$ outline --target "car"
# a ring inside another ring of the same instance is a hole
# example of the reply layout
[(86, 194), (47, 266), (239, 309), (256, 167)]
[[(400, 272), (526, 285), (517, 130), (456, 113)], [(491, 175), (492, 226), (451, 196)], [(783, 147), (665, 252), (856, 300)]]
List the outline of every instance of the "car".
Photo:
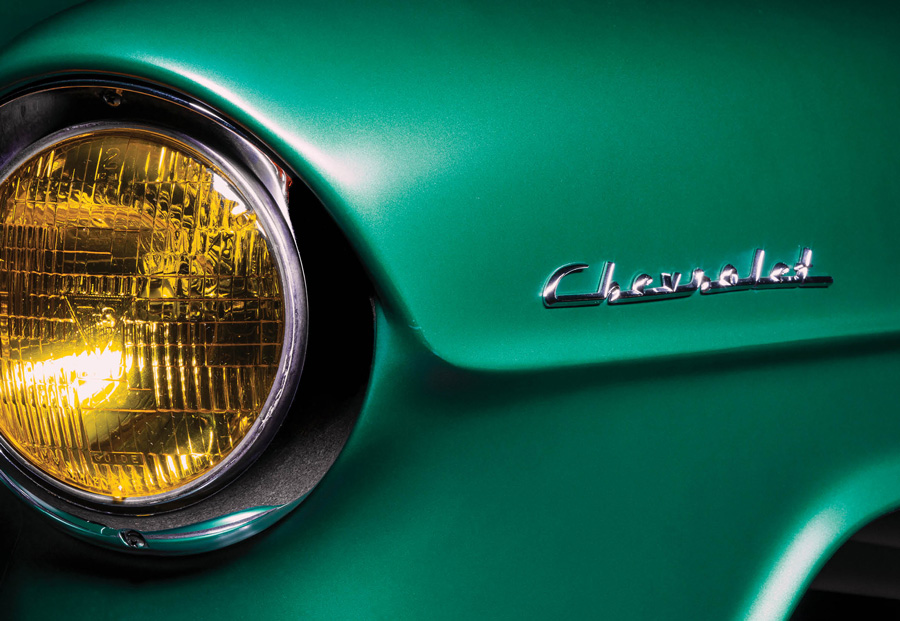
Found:
[(900, 290), (868, 275), (900, 261), (900, 16), (890, 3), (439, 2), (134, 2), (39, 0), (23, 6), (5, 2), (0, 23), (0, 480), (0, 586), (6, 618), (442, 618), (775, 619), (898, 612), (892, 581), (900, 502), (900, 418), (893, 386), (900, 370)]

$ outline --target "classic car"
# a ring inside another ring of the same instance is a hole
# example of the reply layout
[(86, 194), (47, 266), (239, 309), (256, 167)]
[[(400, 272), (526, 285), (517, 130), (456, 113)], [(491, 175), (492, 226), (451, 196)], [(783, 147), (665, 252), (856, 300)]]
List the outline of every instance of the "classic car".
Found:
[(834, 614), (898, 614), (900, 415), (893, 387), (900, 370), (900, 291), (886, 274), (900, 258), (900, 14), (895, 3), (511, 2), (238, 2), (3, 1), (0, 13), (0, 503), (0, 617), (21, 619), (418, 618), (805, 619)]

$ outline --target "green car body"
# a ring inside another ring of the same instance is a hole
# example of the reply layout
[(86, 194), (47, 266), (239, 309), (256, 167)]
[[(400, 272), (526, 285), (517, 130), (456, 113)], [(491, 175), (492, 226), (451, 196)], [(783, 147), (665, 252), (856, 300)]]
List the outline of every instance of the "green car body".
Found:
[[(894, 389), (900, 370), (900, 293), (893, 271), (900, 257), (900, 12), (893, 3), (672, 3), (328, 2), (100, 2), (65, 9), (46, 3), (0, 9), (0, 81), (4, 94), (50, 76), (105, 75), (158, 84), (200, 100), (263, 141), (318, 196), (367, 271), (376, 295), (374, 361), (364, 404), (348, 444), (315, 492), (275, 527), (234, 548), (184, 559), (130, 558), (90, 546), (55, 530), (6, 490), (0, 497), (2, 606), (16, 618), (442, 618), (775, 619), (787, 617), (827, 558), (862, 525), (900, 506), (900, 410)], [(717, 272), (728, 262), (744, 274), (756, 248), (789, 263), (804, 246), (814, 249), (814, 273), (833, 276), (830, 288), (753, 291), (634, 305), (545, 308), (540, 293), (553, 270), (576, 261), (591, 267), (564, 280), (567, 292), (595, 289), (604, 261), (615, 261), (622, 285), (640, 272)], [(301, 253), (316, 231), (296, 231)], [(314, 334), (316, 298), (310, 297), (311, 329)]]

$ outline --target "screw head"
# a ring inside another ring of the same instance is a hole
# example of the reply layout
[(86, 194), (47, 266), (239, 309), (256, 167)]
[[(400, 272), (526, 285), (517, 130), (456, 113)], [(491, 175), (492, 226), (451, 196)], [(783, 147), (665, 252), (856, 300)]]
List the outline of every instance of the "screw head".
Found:
[(142, 549), (147, 547), (146, 539), (138, 532), (133, 530), (124, 530), (119, 532), (119, 535), (122, 541), (131, 548)]
[(105, 91), (102, 96), (105, 103), (112, 107), (118, 107), (122, 102), (122, 98), (121, 94), (114, 91)]

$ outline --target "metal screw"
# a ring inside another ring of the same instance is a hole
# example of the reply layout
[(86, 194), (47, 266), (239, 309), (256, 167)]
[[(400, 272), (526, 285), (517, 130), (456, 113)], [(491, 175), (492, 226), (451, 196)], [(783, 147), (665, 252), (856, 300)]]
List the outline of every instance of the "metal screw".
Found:
[(122, 99), (121, 94), (114, 91), (107, 91), (103, 93), (102, 97), (105, 103), (112, 107), (118, 107), (122, 103)]
[(132, 530), (124, 530), (120, 531), (119, 535), (122, 540), (127, 546), (138, 549), (142, 549), (147, 547), (147, 544), (144, 538), (139, 532)]

